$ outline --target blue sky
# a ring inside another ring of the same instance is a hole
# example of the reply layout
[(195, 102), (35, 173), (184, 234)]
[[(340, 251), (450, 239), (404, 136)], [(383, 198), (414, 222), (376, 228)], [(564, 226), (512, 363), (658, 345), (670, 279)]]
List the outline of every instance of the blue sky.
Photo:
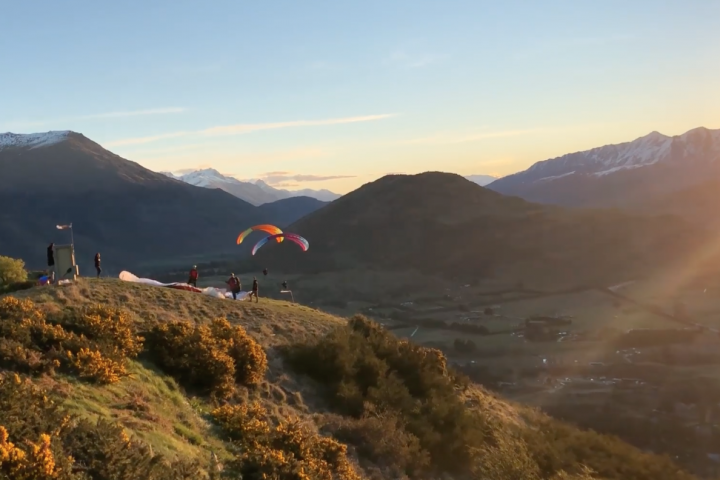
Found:
[(605, 144), (631, 140), (655, 130), (674, 136), (697, 126), (720, 129), (720, 0), (579, 2), (575, 1), (312, 1), (138, 1), (108, 2), (35, 0), (3, 2), (0, 23), (0, 130), (22, 133), (67, 129), (81, 132), (112, 151), (154, 170), (180, 171), (210, 166), (239, 178), (269, 178), (284, 188), (328, 188), (343, 193), (387, 173), (439, 170), (468, 174), (506, 174), (526, 168), (536, 161)]

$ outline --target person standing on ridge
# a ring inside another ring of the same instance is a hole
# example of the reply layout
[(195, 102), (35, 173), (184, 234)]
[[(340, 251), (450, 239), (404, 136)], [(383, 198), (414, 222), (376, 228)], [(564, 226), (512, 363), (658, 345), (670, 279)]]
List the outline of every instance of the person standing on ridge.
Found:
[(195, 287), (197, 287), (197, 283), (198, 275), (197, 267), (198, 266), (194, 265), (191, 270), (189, 274), (189, 279), (187, 283), (194, 286)]
[(226, 282), (229, 286), (234, 300), (237, 300), (237, 295), (240, 293), (241, 289), (241, 284), (239, 280), (235, 275), (236, 274), (232, 273), (231, 276), (227, 282)]
[(55, 276), (54, 267), (55, 264), (54, 259), (54, 243), (51, 243), (47, 248), (47, 262), (49, 273), (51, 283), (54, 283)]
[(283, 290), (287, 290), (288, 288), (288, 284), (286, 280), (284, 281), (283, 281), (281, 285), (282, 285)]
[(97, 274), (97, 278), (99, 278), (101, 274), (102, 271), (101, 266), (101, 257), (99, 252), (95, 254), (94, 261), (95, 267)]
[(257, 304), (259, 300), (258, 295), (258, 284), (257, 279), (253, 276), (253, 281), (252, 290), (250, 294), (249, 300), (251, 301), (253, 296), (255, 297), (256, 301)]

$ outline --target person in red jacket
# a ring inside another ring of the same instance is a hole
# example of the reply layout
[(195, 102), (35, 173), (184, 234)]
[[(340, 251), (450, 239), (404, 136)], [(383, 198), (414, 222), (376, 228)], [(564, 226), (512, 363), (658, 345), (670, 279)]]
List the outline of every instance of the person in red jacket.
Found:
[(237, 296), (240, 292), (241, 290), (241, 284), (239, 280), (235, 275), (236, 274), (232, 273), (231, 276), (227, 282), (228, 286), (229, 286), (233, 296), (233, 300), (237, 300)]
[(197, 267), (195, 264), (189, 273), (189, 279), (187, 283), (194, 286), (195, 287), (197, 287), (197, 283), (198, 275)]

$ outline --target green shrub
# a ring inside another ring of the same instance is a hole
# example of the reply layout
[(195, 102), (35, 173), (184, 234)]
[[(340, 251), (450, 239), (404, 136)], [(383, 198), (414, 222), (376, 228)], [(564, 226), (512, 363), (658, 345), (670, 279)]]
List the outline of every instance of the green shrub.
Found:
[(36, 387), (28, 380), (15, 375), (0, 375), (0, 478), (16, 480), (134, 480), (138, 479), (161, 480), (191, 480), (207, 478), (197, 463), (183, 460), (172, 460), (153, 454), (150, 448), (142, 442), (129, 438), (122, 427), (115, 423), (102, 420), (91, 422), (70, 416), (60, 407), (61, 401), (52, 393)]
[[(355, 316), (345, 326), (336, 329), (324, 337), (288, 348), (285, 357), (290, 367), (311, 377), (319, 383), (331, 407), (338, 412), (355, 417), (335, 424), (331, 431), (341, 439), (356, 446), (361, 456), (418, 478), (433, 471), (448, 472), (485, 480), (502, 480), (514, 478), (565, 480), (591, 479), (594, 475), (605, 480), (689, 480), (695, 477), (683, 472), (667, 458), (642, 452), (616, 438), (578, 429), (541, 415), (529, 415), (518, 428), (488, 420), (498, 415), (479, 406), (469, 407), (461, 391), (467, 380), (447, 367), (445, 358), (439, 351), (420, 347), (398, 339), (376, 324), (360, 316)], [(422, 459), (425, 454), (431, 468), (421, 472), (408, 467), (411, 458)], [(396, 463), (387, 460), (392, 454), (401, 459)], [(380, 415), (379, 420), (369, 420), (375, 415)]]
[(27, 280), (29, 281), (13, 282), (6, 285), (0, 285), (0, 294), (6, 294), (24, 290), (30, 289), (37, 285), (37, 281)]
[(307, 374), (326, 385), (329, 400), (340, 412), (360, 418), (365, 414), (368, 404), (375, 406), (378, 410), (396, 412), (403, 421), (407, 431), (418, 438), (421, 446), (431, 457), (433, 465), (447, 471), (467, 471), (471, 462), (470, 446), (483, 443), (483, 420), (465, 407), (456, 392), (461, 378), (447, 368), (445, 357), (438, 350), (419, 347), (406, 341), (401, 341), (375, 323), (361, 316), (355, 316), (349, 322), (348, 327), (337, 329), (315, 343), (293, 347), (287, 354), (291, 366), (300, 372)]
[(177, 321), (156, 325), (148, 336), (148, 352), (157, 365), (169, 374), (177, 378), (185, 387), (194, 389), (222, 398), (228, 397), (234, 390), (236, 383), (247, 385), (255, 385), (261, 381), (267, 368), (267, 361), (265, 353), (261, 346), (249, 336), (241, 326), (231, 326), (226, 319), (216, 319), (209, 325), (194, 325), (187, 322)]
[(19, 282), (25, 282), (27, 279), (27, 273), (24, 262), (22, 260), (0, 255), (0, 287)]
[(472, 353), (477, 349), (476, 345), (473, 341), (469, 339), (465, 340), (464, 339), (456, 338), (454, 341), (453, 346), (456, 351), (460, 353)]
[(360, 418), (345, 417), (337, 415), (329, 415), (324, 418), (324, 425), (323, 429), (337, 439), (355, 447), (360, 458), (368, 461), (365, 466), (369, 468), (375, 468), (380, 470), (382, 478), (397, 478), (407, 475), (413, 477), (420, 476), (430, 467), (430, 459), (428, 454), (422, 447), (418, 438), (406, 430), (402, 422), (397, 415), (391, 412), (379, 412), (375, 414), (367, 414)]

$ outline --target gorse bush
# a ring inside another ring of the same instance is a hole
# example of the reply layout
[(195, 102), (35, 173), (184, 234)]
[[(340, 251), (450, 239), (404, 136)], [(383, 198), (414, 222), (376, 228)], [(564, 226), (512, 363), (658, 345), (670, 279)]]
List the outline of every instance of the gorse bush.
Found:
[(338, 415), (325, 415), (323, 419), (323, 430), (338, 440), (354, 446), (363, 466), (369, 471), (377, 471), (381, 478), (400, 478), (404, 475), (415, 477), (427, 471), (430, 464), (429, 453), (423, 449), (418, 438), (406, 430), (404, 425), (397, 415), (391, 412), (374, 412), (365, 414), (360, 418), (347, 417)]
[(197, 463), (180, 460), (173, 461), (152, 453), (144, 443), (130, 438), (121, 426), (115, 423), (101, 420), (94, 422), (74, 418), (63, 411), (54, 395), (33, 385), (15, 374), (0, 376), (0, 478), (12, 480), (134, 480), (138, 479), (159, 480), (202, 479), (207, 477)]
[(68, 331), (91, 339), (106, 350), (114, 350), (122, 357), (134, 358), (142, 351), (144, 339), (138, 335), (132, 319), (126, 311), (102, 306), (90, 306), (82, 309), (72, 310), (58, 320), (61, 326)]
[(153, 361), (165, 371), (179, 380), (184, 386), (222, 398), (228, 397), (234, 390), (236, 384), (255, 385), (261, 381), (267, 368), (267, 360), (263, 348), (239, 326), (232, 326), (226, 319), (215, 319), (208, 325), (194, 325), (187, 322), (179, 321), (156, 325), (148, 335), (148, 349)]
[[(26, 441), (27, 446), (25, 450), (17, 447), (9, 441), (8, 431), (0, 425), (0, 474), (5, 478), (16, 480), (35, 480), (72, 479), (71, 472), (58, 466), (51, 449), (51, 439), (49, 435), (43, 433), (37, 443)], [(71, 459), (66, 462), (71, 465)]]
[(357, 480), (361, 478), (347, 457), (346, 446), (331, 438), (321, 436), (304, 425), (297, 419), (291, 419), (272, 426), (268, 423), (266, 410), (257, 403), (238, 405), (227, 405), (214, 410), (212, 415), (238, 449), (238, 456), (230, 465), (231, 470), (239, 474), (245, 479), (290, 480)]
[(24, 262), (22, 260), (0, 255), (0, 287), (3, 287), (15, 283), (25, 282), (28, 277)]
[(447, 368), (446, 360), (440, 351), (421, 347), (398, 339), (377, 324), (357, 315), (351, 319), (347, 328), (338, 328), (324, 338), (312, 344), (296, 346), (288, 352), (289, 363), (296, 369), (311, 376), (326, 385), (329, 401), (341, 412), (359, 418), (365, 414), (369, 404), (381, 411), (397, 412), (406, 430), (419, 439), (420, 445), (429, 455), (434, 465), (443, 470), (459, 472), (469, 470), (472, 458), (469, 446), (483, 444), (483, 419), (473, 411), (466, 408), (456, 392), (463, 382), (462, 378)]
[[(447, 367), (445, 358), (439, 351), (420, 347), (398, 339), (377, 324), (359, 315), (324, 337), (287, 348), (286, 361), (290, 367), (311, 377), (319, 383), (329, 404), (338, 412), (355, 418), (338, 420), (327, 427), (339, 438), (355, 446), (359, 454), (388, 466), (391, 473), (400, 471), (414, 478), (423, 478), (429, 471), (454, 473), (484, 480), (502, 480), (519, 478), (560, 480), (600, 478), (608, 480), (687, 480), (695, 478), (683, 472), (667, 458), (643, 453), (616, 438), (574, 428), (540, 415), (528, 417), (522, 428), (490, 420), (497, 415), (477, 406), (470, 407), (463, 398), (466, 379)], [(424, 458), (429, 469), (412, 469), (412, 464)]]
[(142, 337), (137, 336), (127, 314), (115, 309), (100, 306), (87, 309), (70, 311), (57, 318), (49, 318), (30, 301), (7, 297), (0, 300), (0, 366), (23, 373), (51, 373), (57, 369), (100, 383), (114, 383), (126, 374), (126, 360), (136, 356), (142, 348)]

